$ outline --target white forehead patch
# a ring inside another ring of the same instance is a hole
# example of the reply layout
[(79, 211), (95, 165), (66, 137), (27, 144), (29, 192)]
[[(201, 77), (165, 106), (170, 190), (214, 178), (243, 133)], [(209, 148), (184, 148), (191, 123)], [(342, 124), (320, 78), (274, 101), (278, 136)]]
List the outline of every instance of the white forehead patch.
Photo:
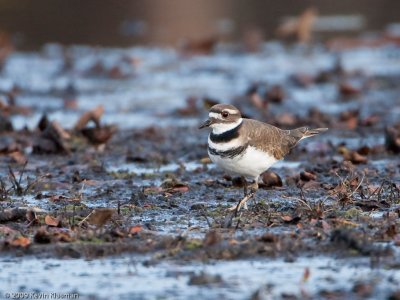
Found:
[(209, 112), (209, 118), (213, 118), (223, 120), (222, 116), (218, 113), (213, 112)]

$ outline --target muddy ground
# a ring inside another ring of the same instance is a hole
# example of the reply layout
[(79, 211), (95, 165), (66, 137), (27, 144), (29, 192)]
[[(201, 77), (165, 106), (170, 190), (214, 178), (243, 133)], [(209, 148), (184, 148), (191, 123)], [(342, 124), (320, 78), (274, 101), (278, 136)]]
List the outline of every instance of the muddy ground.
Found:
[[(400, 299), (399, 281), (400, 209), (400, 104), (400, 49), (397, 43), (377, 37), (378, 42), (372, 44), (360, 38), (351, 44), (300, 46), (272, 42), (264, 44), (259, 53), (248, 53), (226, 46), (206, 54), (182, 53), (169, 49), (107, 49), (50, 45), (35, 53), (13, 53), (3, 62), (1, 74), (0, 159), (0, 213), (1, 287), (2, 297), (8, 292), (75, 292), (88, 299), (133, 298), (163, 299), (192, 297), (242, 299)], [(220, 101), (236, 104), (245, 115), (285, 128), (305, 126), (331, 128), (327, 133), (302, 142), (289, 156), (264, 175), (255, 199), (247, 209), (236, 213), (228, 210), (242, 198), (242, 181), (213, 166), (207, 158), (207, 132), (198, 130), (196, 126), (206, 117), (209, 106)]]

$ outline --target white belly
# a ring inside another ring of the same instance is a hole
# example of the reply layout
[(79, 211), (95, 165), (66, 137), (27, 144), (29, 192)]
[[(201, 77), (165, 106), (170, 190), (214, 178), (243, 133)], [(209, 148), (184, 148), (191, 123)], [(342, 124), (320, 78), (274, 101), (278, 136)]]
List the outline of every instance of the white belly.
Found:
[(272, 156), (265, 153), (257, 149), (252, 146), (249, 146), (242, 155), (239, 155), (233, 158), (221, 158), (220, 156), (209, 154), (211, 161), (223, 169), (227, 171), (232, 173), (249, 177), (255, 178), (265, 171), (278, 161), (277, 159)]

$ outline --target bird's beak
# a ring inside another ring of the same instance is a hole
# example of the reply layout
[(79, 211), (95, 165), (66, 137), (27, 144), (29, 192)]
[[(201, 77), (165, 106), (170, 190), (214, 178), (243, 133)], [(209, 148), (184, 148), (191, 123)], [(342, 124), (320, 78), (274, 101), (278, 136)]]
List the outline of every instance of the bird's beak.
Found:
[(211, 119), (209, 119), (207, 120), (200, 125), (199, 128), (200, 129), (207, 127), (209, 127), (212, 123)]

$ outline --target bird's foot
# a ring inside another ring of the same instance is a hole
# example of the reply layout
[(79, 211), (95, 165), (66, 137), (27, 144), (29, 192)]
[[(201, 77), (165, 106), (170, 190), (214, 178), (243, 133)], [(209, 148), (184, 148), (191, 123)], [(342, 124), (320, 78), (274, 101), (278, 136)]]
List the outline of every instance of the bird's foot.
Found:
[(247, 201), (254, 197), (255, 193), (256, 192), (249, 192), (244, 198), (240, 200), (238, 204), (233, 206), (229, 208), (230, 211), (234, 211), (238, 212), (243, 207), (245, 209), (247, 209)]

